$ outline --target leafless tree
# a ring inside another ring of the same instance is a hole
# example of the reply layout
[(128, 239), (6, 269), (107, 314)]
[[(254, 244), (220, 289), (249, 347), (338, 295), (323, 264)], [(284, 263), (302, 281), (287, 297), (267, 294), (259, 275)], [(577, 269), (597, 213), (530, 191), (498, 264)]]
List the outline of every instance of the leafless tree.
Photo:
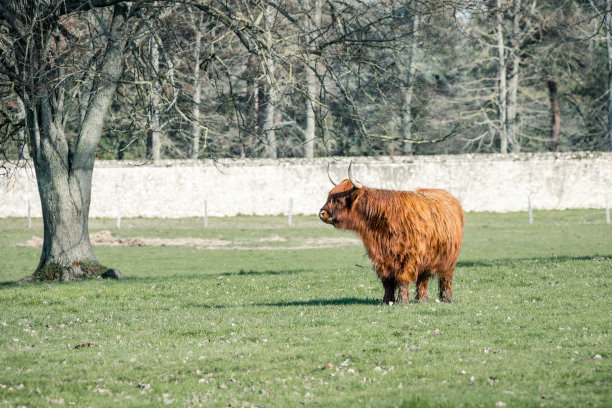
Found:
[(606, 0), (605, 19), (605, 32), (607, 56), (608, 76), (608, 83), (607, 114), (607, 137), (611, 151), (612, 149), (612, 0)]
[[(3, 53), (0, 66), (4, 86), (12, 86), (25, 107), (27, 133), (43, 211), (44, 241), (40, 262), (34, 277), (41, 279), (57, 279), (70, 280), (101, 273), (90, 243), (87, 226), (91, 193), (91, 182), (96, 149), (101, 135), (106, 112), (112, 100), (122, 72), (128, 36), (130, 8), (120, 3), (109, 5), (102, 1), (93, 1), (86, 3), (66, 3), (49, 0), (11, 0), (0, 4), (2, 39), (7, 52)], [(80, 100), (80, 107), (73, 99), (74, 92), (87, 94), (87, 78), (93, 80), (89, 98)], [(69, 122), (78, 129), (74, 136), (67, 134), (66, 127)], [(95, 26), (81, 16), (91, 12), (96, 18)], [(71, 114), (80, 108), (82, 114), (75, 116)], [(105, 7), (98, 9), (102, 2)]]

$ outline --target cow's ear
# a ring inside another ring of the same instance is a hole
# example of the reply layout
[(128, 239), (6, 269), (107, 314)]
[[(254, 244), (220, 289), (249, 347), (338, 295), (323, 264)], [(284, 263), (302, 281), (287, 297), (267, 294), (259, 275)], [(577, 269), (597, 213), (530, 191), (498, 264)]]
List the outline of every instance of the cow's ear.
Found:
[(361, 196), (362, 192), (362, 188), (355, 188), (351, 193), (350, 198), (352, 203), (353, 202), (354, 202)]

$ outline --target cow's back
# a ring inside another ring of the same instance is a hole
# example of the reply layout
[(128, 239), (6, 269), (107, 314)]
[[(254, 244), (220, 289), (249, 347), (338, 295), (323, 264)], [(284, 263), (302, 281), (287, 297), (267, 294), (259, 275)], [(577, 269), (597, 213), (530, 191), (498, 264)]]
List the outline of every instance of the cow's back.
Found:
[(447, 223), (451, 226), (462, 229), (465, 223), (463, 210), (460, 203), (457, 198), (445, 190), (439, 189), (421, 189), (416, 190), (416, 193), (425, 200), (432, 213), (435, 217), (433, 221), (436, 223)]

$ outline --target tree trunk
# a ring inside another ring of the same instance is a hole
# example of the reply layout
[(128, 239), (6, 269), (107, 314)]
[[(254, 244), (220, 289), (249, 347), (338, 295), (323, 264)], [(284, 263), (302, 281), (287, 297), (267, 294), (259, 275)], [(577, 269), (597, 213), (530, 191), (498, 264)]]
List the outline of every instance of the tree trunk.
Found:
[(500, 153), (505, 154), (508, 152), (508, 140), (506, 130), (506, 112), (507, 114), (506, 103), (507, 94), (506, 75), (505, 50), (504, 44), (503, 25), (503, 14), (501, 6), (501, 0), (497, 0), (497, 19), (498, 23), (497, 28), (498, 66), (498, 115), (499, 123), (500, 145)]
[[(315, 55), (309, 55), (308, 65), (306, 68), (307, 93), (306, 126), (304, 133), (305, 139), (305, 158), (314, 158), (314, 151), (316, 135), (316, 101), (318, 100), (319, 88), (319, 82), (316, 74), (318, 57)], [(319, 26), (321, 22), (321, 1), (315, 0), (313, 10), (312, 20), (309, 25), (310, 33), (313, 33)], [(306, 10), (310, 10), (310, 0), (304, 2)], [(311, 48), (316, 45), (310, 44)]]
[(200, 73), (202, 34), (202, 18), (200, 15), (198, 24), (194, 23), (193, 27), (195, 34), (195, 40), (193, 56), (194, 60), (193, 79), (193, 91), (192, 95), (193, 99), (192, 110), (192, 143), (190, 157), (193, 160), (197, 160), (199, 156), (200, 126), (200, 114), (201, 92), (201, 82)]
[[(19, 131), (18, 136), (18, 148), (19, 160), (29, 160), (30, 157), (25, 128), (25, 124)], [(21, 98), (17, 97), (16, 106), (17, 104), (17, 116), (20, 122), (26, 123), (26, 113), (24, 104)]]
[(157, 77), (159, 74), (159, 46), (155, 38), (151, 38), (151, 50), (150, 55), (152, 80), (151, 89), (150, 113), (149, 122), (149, 127), (147, 137), (147, 158), (157, 161), (160, 161), (160, 151), (161, 149), (160, 138), (161, 130), (160, 132), (159, 91), (159, 87), (157, 81)]
[[(48, 89), (44, 86), (33, 86), (26, 91), (27, 121), (31, 143), (33, 160), (42, 207), (44, 231), (44, 240), (40, 261), (36, 272), (27, 280), (76, 280), (100, 275), (103, 271), (94, 254), (88, 235), (88, 218), (91, 195), (91, 183), (96, 151), (102, 131), (103, 121), (116, 89), (123, 67), (123, 55), (126, 42), (123, 28), (125, 21), (122, 7), (116, 6), (109, 32), (113, 39), (108, 41), (102, 65), (93, 87), (96, 91), (92, 94), (83, 118), (74, 149), (70, 148), (64, 134), (63, 89)], [(38, 72), (31, 74), (33, 78), (40, 78)], [(36, 70), (36, 63), (29, 69)], [(44, 52), (41, 46), (39, 56)]]
[[(266, 135), (266, 152), (265, 156), (269, 158), (278, 158), (277, 146), (277, 142), (275, 129), (276, 125), (275, 120), (276, 112), (277, 96), (275, 86), (272, 82), (272, 78), (268, 78), (268, 83), (266, 87), (266, 92), (264, 106), (263, 105), (264, 113), (264, 119), (263, 128)], [(273, 63), (268, 67), (267, 72), (273, 75), (274, 73), (274, 65)]]
[(612, 9), (612, 0), (606, 0), (606, 7), (605, 24), (606, 34), (607, 55), (608, 69), (608, 90), (607, 113), (607, 135), (610, 151), (612, 151), (612, 15), (611, 17)]
[(248, 104), (245, 122), (245, 131), (248, 138), (240, 138), (240, 156), (243, 157), (252, 153), (247, 146), (244, 140), (251, 140), (253, 135), (258, 141), (264, 137), (262, 129), (263, 127), (263, 115), (262, 102), (264, 93), (262, 81), (260, 79), (262, 72), (261, 60), (256, 54), (250, 54), (246, 62), (246, 88), (248, 91)]
[(265, 90), (264, 115), (264, 122), (263, 126), (267, 141), (266, 146), (266, 157), (271, 158), (278, 158), (276, 134), (275, 131), (276, 125), (275, 121), (277, 100), (277, 93), (276, 84), (274, 83), (276, 71), (276, 65), (271, 54), (272, 40), (271, 32), (273, 24), (272, 8), (269, 4), (265, 9), (264, 14), (266, 32), (265, 36), (268, 49), (264, 56), (265, 74), (267, 81)]
[[(55, 157), (44, 150), (52, 149), (56, 146), (48, 145), (41, 153), (35, 163), (38, 188), (41, 199), (44, 229), (44, 241), (39, 265), (33, 278), (37, 280), (57, 279), (67, 281), (98, 275), (102, 272), (92, 249), (88, 233), (88, 225), (89, 191), (86, 180), (81, 181), (76, 174), (66, 169), (59, 157)], [(88, 169), (81, 169), (79, 173), (86, 173)]]
[(310, 159), (314, 157), (314, 147), (316, 136), (316, 124), (315, 107), (318, 91), (318, 80), (315, 73), (311, 70), (315, 67), (306, 67), (307, 91), (308, 94), (306, 104), (307, 102), (306, 117), (306, 127), (304, 132), (305, 140), (305, 157)]
[(405, 154), (410, 155), (413, 153), (412, 134), (412, 123), (413, 121), (411, 109), (412, 105), (412, 98), (414, 90), (414, 86), (416, 73), (416, 66), (417, 38), (419, 34), (420, 24), (420, 17), (416, 9), (417, 14), (413, 15), (413, 24), (412, 41), (410, 51), (410, 57), (407, 68), (407, 78), (405, 78), (407, 85), (404, 90), (404, 104), (402, 118), (402, 136), (404, 140), (403, 149)]
[(557, 92), (557, 86), (556, 82), (552, 80), (548, 80), (547, 83), (549, 90), (550, 101), (551, 123), (550, 140), (549, 151), (553, 152), (557, 152), (559, 144), (560, 120), (560, 110)]
[(521, 0), (514, 0), (513, 20), (512, 31), (512, 45), (511, 54), (512, 64), (508, 88), (507, 114), (506, 121), (506, 131), (508, 142), (512, 151), (516, 153), (520, 151), (520, 144), (518, 143), (517, 130), (517, 97), (519, 77), (520, 57), (520, 42), (519, 38), (520, 34), (520, 16)]

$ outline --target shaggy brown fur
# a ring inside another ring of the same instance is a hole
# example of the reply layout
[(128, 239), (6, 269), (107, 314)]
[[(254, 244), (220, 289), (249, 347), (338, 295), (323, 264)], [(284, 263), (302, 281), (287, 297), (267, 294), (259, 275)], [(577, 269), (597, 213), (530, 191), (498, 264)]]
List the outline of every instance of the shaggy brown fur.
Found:
[(383, 302), (388, 303), (394, 301), (396, 288), (399, 287), (397, 302), (404, 303), (409, 302), (409, 286), (411, 281), (417, 281), (417, 301), (427, 300), (427, 286), (430, 277), (436, 275), (439, 279), (439, 295), (442, 301), (450, 302), (452, 298), (452, 282), (455, 266), (461, 247), (464, 222), (463, 210), (458, 200), (445, 190), (433, 189), (419, 189), (415, 191), (398, 191), (355, 187), (347, 178), (330, 191), (327, 201), (319, 213), (321, 220), (337, 228), (355, 231), (362, 239), (367, 252), (385, 289)]

